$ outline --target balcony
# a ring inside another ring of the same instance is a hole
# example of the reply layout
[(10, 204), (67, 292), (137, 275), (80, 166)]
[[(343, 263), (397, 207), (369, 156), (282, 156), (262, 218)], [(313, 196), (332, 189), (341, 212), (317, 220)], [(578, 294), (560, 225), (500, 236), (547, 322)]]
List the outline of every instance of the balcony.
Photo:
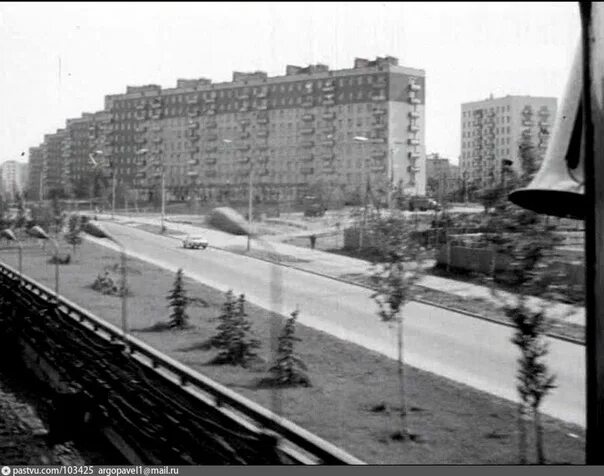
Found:
[(258, 115), (257, 119), (257, 123), (260, 124), (266, 124), (270, 121), (269, 120), (268, 116), (262, 116)]
[(204, 111), (204, 114), (208, 116), (214, 116), (216, 113), (216, 109), (214, 108), (209, 108)]
[(198, 129), (199, 127), (199, 123), (194, 121), (192, 121), (187, 124), (187, 128), (190, 130), (194, 129)]
[(415, 146), (419, 146), (420, 144), (420, 143), (419, 139), (417, 139), (411, 138), (407, 141), (409, 145)]
[(550, 127), (550, 123), (547, 121), (540, 121), (539, 123), (539, 127), (546, 128)]
[(333, 99), (325, 99), (322, 101), (322, 105), (325, 106), (331, 106), (335, 105), (335, 100)]
[(159, 136), (155, 136), (152, 138), (152, 142), (156, 144), (162, 143), (163, 141), (163, 137)]
[(138, 120), (145, 120), (147, 117), (146, 111), (144, 110), (137, 110), (135, 113), (135, 118)]
[(376, 158), (382, 158), (386, 157), (386, 151), (382, 150), (375, 150), (371, 152), (371, 157)]
[(264, 141), (266, 142), (261, 142), (257, 143), (256, 148), (261, 151), (267, 150), (269, 147), (268, 142)]
[(143, 124), (139, 125), (138, 124), (135, 128), (135, 132), (139, 133), (143, 133), (147, 131), (147, 126)]
[(195, 159), (192, 159), (187, 162), (189, 166), (195, 166), (199, 164), (199, 160)]
[(196, 170), (192, 170), (187, 172), (187, 176), (192, 177), (197, 177), (199, 174), (200, 173)]
[(314, 156), (312, 153), (308, 152), (309, 153), (302, 153), (300, 156), (300, 160), (303, 162), (311, 162), (314, 160)]
[(419, 119), (420, 115), (420, 113), (415, 111), (410, 111), (409, 113), (409, 117), (412, 119)]
[(264, 138), (268, 136), (269, 132), (267, 129), (260, 129), (262, 130), (257, 130), (257, 137), (262, 138)]
[(212, 142), (216, 141), (218, 139), (218, 135), (214, 133), (206, 135), (206, 139), (207, 141)]
[(314, 146), (314, 142), (311, 140), (304, 140), (300, 142), (300, 146), (304, 148), (309, 148)]
[(190, 155), (194, 155), (198, 153), (199, 153), (200, 149), (198, 146), (193, 146), (188, 149), (188, 151)]
[(325, 147), (332, 147), (335, 145), (335, 141), (331, 139), (328, 139), (321, 142), (321, 145)]
[(301, 134), (305, 135), (309, 135), (314, 133), (314, 128), (310, 128), (308, 127), (306, 128), (302, 128), (300, 131)]
[(147, 140), (145, 136), (144, 135), (140, 135), (140, 136), (135, 137), (134, 142), (137, 144), (142, 144), (146, 143)]
[(384, 173), (387, 171), (387, 167), (385, 165), (381, 164), (371, 164), (370, 167), (372, 172), (375, 173)]
[(314, 115), (309, 113), (307, 113), (302, 116), (302, 120), (306, 122), (315, 120), (314, 119)]
[(387, 86), (387, 82), (383, 79), (379, 80), (377, 80), (372, 83), (372, 87), (378, 89), (382, 89), (386, 87)]
[(199, 109), (197, 108), (190, 108), (187, 113), (188, 117), (195, 117), (199, 115)]
[(414, 175), (420, 172), (420, 167), (418, 166), (410, 165), (407, 167), (407, 171), (411, 174)]
[(416, 97), (409, 97), (409, 99), (408, 101), (410, 104), (417, 105), (421, 103), (420, 99)]
[(266, 100), (262, 100), (258, 101), (255, 101), (254, 103), (254, 107), (258, 110), (264, 111), (265, 110), (268, 108), (268, 104)]
[(422, 88), (421, 87), (418, 83), (410, 83), (409, 86), (409, 90), (412, 91), (418, 91)]
[(248, 126), (250, 123), (250, 119), (244, 118), (245, 119), (241, 119), (239, 122), (242, 127)]
[(135, 174), (135, 178), (140, 179), (146, 179), (146, 172), (142, 171), (140, 171)]
[(302, 102), (301, 106), (306, 108), (313, 107), (314, 103), (314, 102), (311, 98), (307, 98)]
[(328, 82), (330, 83), (326, 83), (322, 88), (322, 91), (325, 92), (333, 92), (335, 88), (334, 83), (332, 82)]
[(156, 97), (151, 100), (151, 107), (155, 108), (160, 107), (162, 106), (162, 102), (161, 98), (157, 97)]
[(529, 120), (524, 120), (522, 123), (523, 126), (528, 127), (532, 127), (534, 126), (534, 122)]
[(335, 159), (335, 154), (331, 153), (327, 153), (329, 154), (322, 154), (320, 157), (323, 162), (333, 162)]
[(205, 162), (206, 164), (212, 166), (210, 165), (215, 165), (217, 162), (217, 158), (215, 157), (216, 156), (206, 157)]
[(409, 132), (414, 133), (415, 133), (419, 132), (420, 128), (419, 126), (412, 124), (408, 127)]
[(375, 130), (383, 130), (387, 128), (387, 124), (383, 122), (372, 122), (372, 128)]
[(198, 97), (196, 96), (187, 96), (186, 101), (187, 104), (192, 105), (197, 104), (198, 102)]
[(241, 151), (246, 151), (250, 150), (251, 147), (250, 144), (239, 144), (236, 148)]
[(153, 119), (160, 119), (162, 114), (161, 113), (161, 109), (156, 109), (151, 112), (150, 117)]
[(268, 90), (267, 88), (262, 88), (262, 89), (258, 91), (255, 95), (255, 97), (260, 98), (264, 98), (267, 96)]
[(146, 107), (146, 103), (144, 102), (140, 102), (135, 105), (135, 109), (138, 110), (144, 110)]

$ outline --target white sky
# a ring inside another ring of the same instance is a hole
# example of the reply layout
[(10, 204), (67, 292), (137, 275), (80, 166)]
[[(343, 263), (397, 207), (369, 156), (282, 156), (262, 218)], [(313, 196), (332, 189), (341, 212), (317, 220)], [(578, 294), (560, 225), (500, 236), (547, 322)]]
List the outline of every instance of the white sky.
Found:
[(426, 70), (427, 152), (437, 152), (456, 161), (460, 151), (460, 104), (494, 95), (524, 94), (560, 97), (580, 32), (577, 2), (545, 3), (397, 3), (386, 2), (208, 3), (22, 3), (0, 2), (0, 160), (26, 160), (28, 147), (40, 145), (44, 135), (64, 126), (66, 119), (102, 109), (104, 95), (125, 92), (126, 85), (156, 84), (174, 88), (177, 78), (207, 77), (217, 82), (231, 80), (232, 71), (264, 70), (271, 75), (284, 74), (286, 64), (304, 65), (321, 62), (335, 69), (351, 67), (354, 57), (397, 56), (402, 65)]

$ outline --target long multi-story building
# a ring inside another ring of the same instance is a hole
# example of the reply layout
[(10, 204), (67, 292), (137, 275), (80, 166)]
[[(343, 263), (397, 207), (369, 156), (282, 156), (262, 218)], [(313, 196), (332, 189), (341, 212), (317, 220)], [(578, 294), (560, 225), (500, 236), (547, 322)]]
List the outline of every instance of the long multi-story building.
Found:
[(28, 164), (12, 160), (9, 161), (6, 161), (0, 165), (0, 191), (5, 198), (9, 200), (14, 200), (18, 194), (23, 194), (27, 184)]
[(557, 103), (556, 98), (547, 97), (513, 96), (509, 95), (501, 98), (490, 98), (486, 100), (461, 104), (461, 156), (460, 161), (461, 173), (469, 182), (481, 187), (487, 187), (500, 182), (503, 162), (508, 160), (516, 172), (521, 174), (521, 165), (519, 147), (522, 143), (530, 143), (534, 146), (539, 158), (543, 158), (549, 138), (552, 123), (555, 116)]
[[(145, 198), (154, 198), (163, 177), (168, 198), (180, 200), (195, 196), (209, 200), (244, 200), (247, 196), (250, 171), (256, 198), (264, 201), (300, 199), (314, 184), (323, 183), (327, 189), (350, 197), (362, 195), (367, 190), (386, 193), (389, 184), (399, 187), (407, 194), (425, 195), (425, 71), (399, 66), (397, 58), (385, 57), (371, 61), (357, 58), (350, 69), (332, 71), (325, 65), (287, 66), (284, 76), (270, 77), (264, 72), (234, 73), (231, 82), (215, 83), (208, 79), (178, 80), (175, 88), (163, 89), (157, 85), (127, 87), (126, 93), (105, 96), (105, 111), (67, 121), (64, 156), (69, 165), (70, 186), (74, 191), (89, 171), (88, 156), (93, 150), (107, 160), (121, 186), (134, 189)], [(58, 165), (48, 156), (43, 163), (48, 167), (46, 188), (54, 186), (52, 170)], [(53, 147), (51, 137), (46, 137), (42, 149), (47, 155)], [(90, 133), (87, 140), (84, 131), (87, 127)]]

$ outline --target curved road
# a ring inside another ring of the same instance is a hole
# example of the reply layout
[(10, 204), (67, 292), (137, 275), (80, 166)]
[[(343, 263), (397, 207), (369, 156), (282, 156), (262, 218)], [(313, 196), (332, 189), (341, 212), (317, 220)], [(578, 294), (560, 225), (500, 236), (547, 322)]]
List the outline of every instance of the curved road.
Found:
[[(301, 310), (299, 322), (393, 358), (397, 356), (395, 332), (377, 317), (375, 304), (370, 298), (371, 290), (284, 267), (278, 267), (283, 278), (282, 307), (271, 302), (270, 280), (272, 264), (259, 260), (215, 249), (196, 251), (181, 249), (179, 240), (142, 231), (131, 227), (104, 222), (104, 226), (124, 242), (129, 254), (173, 271), (181, 267), (188, 276), (221, 290), (232, 289), (236, 292), (244, 292), (250, 301), (267, 309), (287, 314), (297, 308)], [(405, 355), (406, 363), (510, 400), (517, 400), (515, 377), (517, 350), (510, 341), (511, 328), (412, 301), (404, 308), (405, 328)], [(542, 409), (547, 414), (585, 427), (585, 347), (556, 339), (549, 339), (550, 348), (549, 365), (557, 377), (557, 388), (545, 399)], [(106, 240), (91, 239), (106, 246), (115, 247)]]

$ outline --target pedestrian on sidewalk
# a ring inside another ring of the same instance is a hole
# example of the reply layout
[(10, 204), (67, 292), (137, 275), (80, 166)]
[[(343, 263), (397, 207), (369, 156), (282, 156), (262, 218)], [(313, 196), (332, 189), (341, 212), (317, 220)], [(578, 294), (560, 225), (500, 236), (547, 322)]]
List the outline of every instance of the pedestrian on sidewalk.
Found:
[(316, 239), (316, 235), (312, 234), (314, 235), (310, 235), (310, 243), (311, 249), (315, 249)]

